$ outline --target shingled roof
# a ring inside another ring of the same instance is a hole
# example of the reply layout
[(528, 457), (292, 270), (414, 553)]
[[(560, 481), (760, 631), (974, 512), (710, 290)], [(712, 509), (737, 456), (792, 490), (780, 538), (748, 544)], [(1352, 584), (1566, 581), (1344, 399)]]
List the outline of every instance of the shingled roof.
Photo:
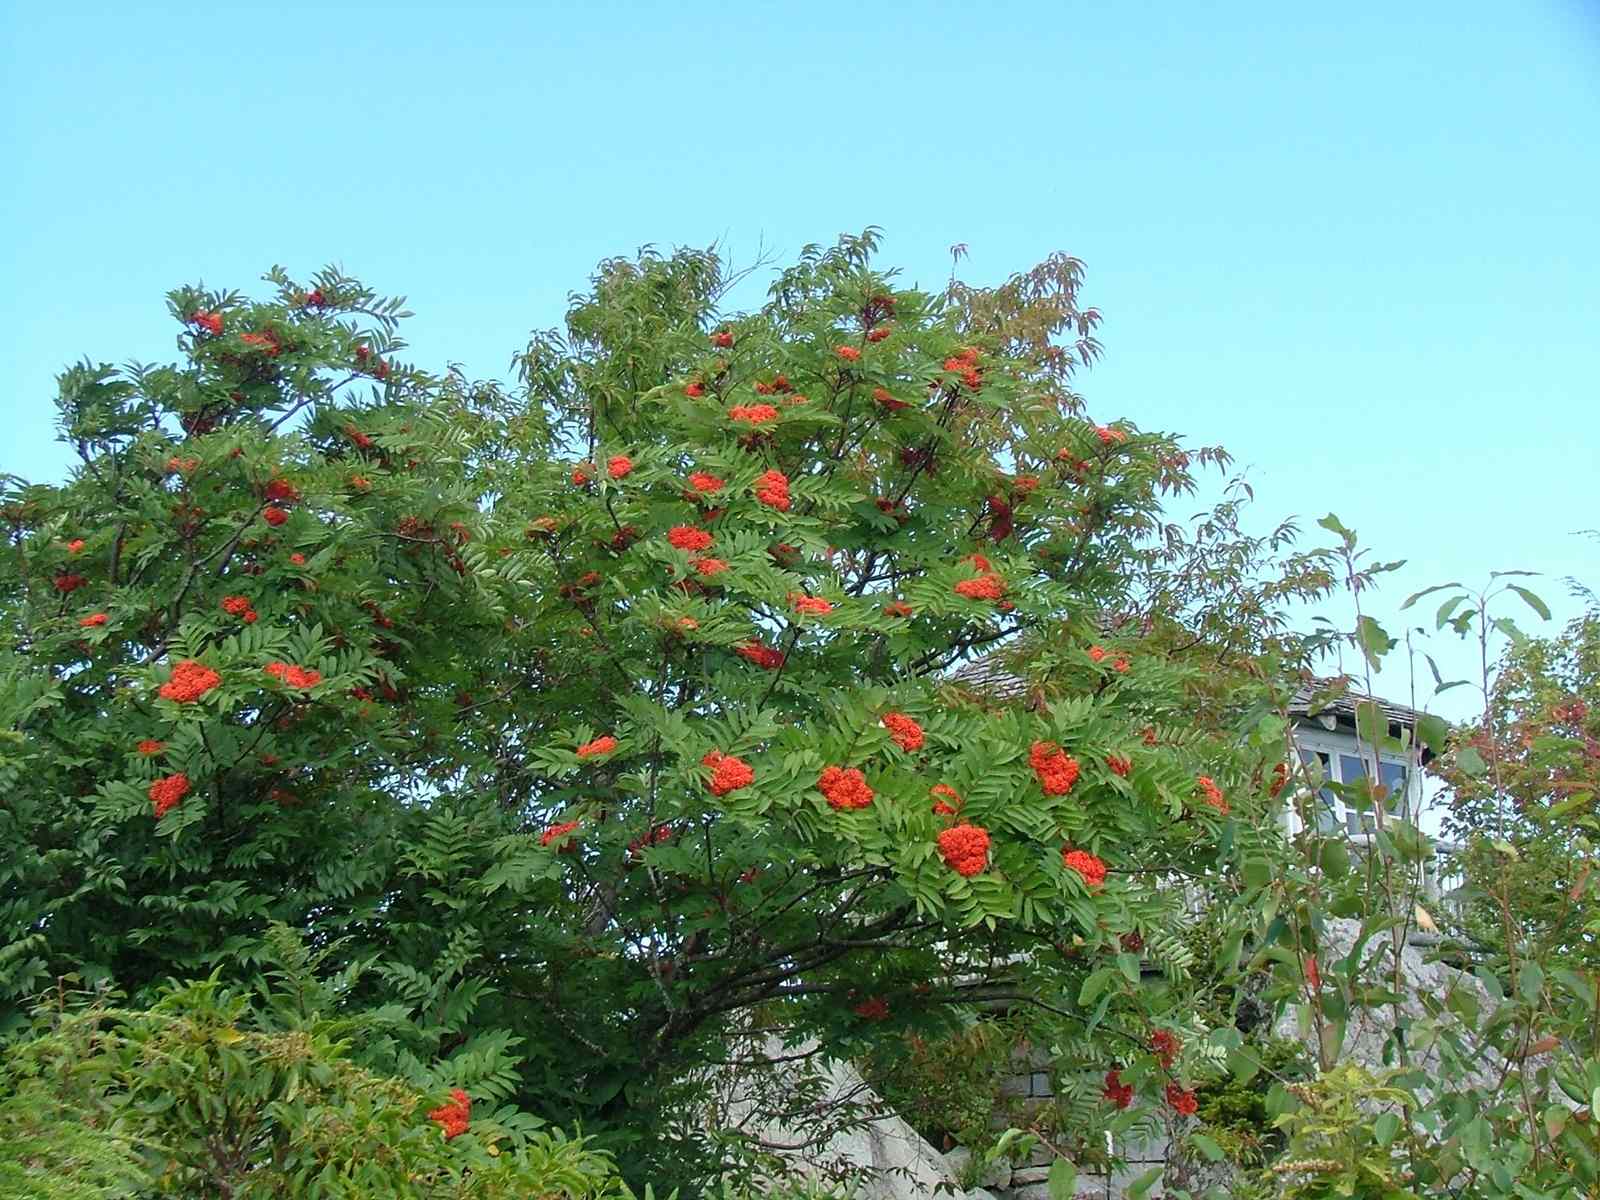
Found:
[(1302, 685), (1291, 699), (1288, 709), (1290, 716), (1314, 717), (1330, 714), (1340, 721), (1355, 722), (1357, 704), (1374, 701), (1390, 723), (1399, 724), (1406, 728), (1415, 728), (1419, 714), (1419, 710), (1351, 689), (1333, 697), (1326, 694), (1344, 678), (1348, 686), (1348, 677), (1332, 677), (1312, 680)]
[(996, 655), (988, 655), (962, 664), (949, 675), (948, 682), (961, 686), (1003, 697), (1011, 697), (1023, 694), (1027, 686), (1025, 679), (1009, 667)]

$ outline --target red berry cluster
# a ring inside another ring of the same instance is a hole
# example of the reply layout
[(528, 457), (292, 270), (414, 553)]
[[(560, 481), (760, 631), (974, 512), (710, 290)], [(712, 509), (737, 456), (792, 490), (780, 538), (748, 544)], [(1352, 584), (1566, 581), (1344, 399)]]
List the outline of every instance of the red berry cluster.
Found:
[(546, 847), (565, 841), (582, 823), (578, 820), (551, 825), (541, 834), (540, 845)]
[(753, 489), (757, 500), (764, 505), (785, 512), (789, 511), (791, 504), (788, 477), (781, 472), (776, 470), (767, 470), (757, 481)]
[(1079, 775), (1079, 763), (1053, 742), (1035, 741), (1030, 749), (1030, 764), (1035, 772), (1043, 792), (1047, 795), (1065, 795), (1071, 791)]
[(440, 1125), (444, 1132), (445, 1139), (449, 1140), (465, 1132), (469, 1127), (471, 1107), (471, 1099), (464, 1090), (458, 1088), (451, 1091), (452, 1101), (429, 1111), (428, 1115), (429, 1119)]
[(714, 541), (713, 535), (708, 531), (694, 526), (678, 525), (668, 531), (668, 540), (671, 545), (681, 550), (693, 552), (708, 549)]
[(610, 735), (603, 735), (595, 739), (576, 747), (576, 755), (581, 760), (587, 759), (612, 752), (619, 745), (617, 739)]
[(1102, 1096), (1118, 1109), (1127, 1109), (1131, 1104), (1134, 1093), (1133, 1086), (1122, 1083), (1119, 1069), (1112, 1069), (1105, 1074)]
[(1551, 713), (1554, 720), (1558, 722), (1580, 725), (1586, 721), (1588, 716), (1588, 706), (1583, 699), (1575, 697), (1564, 704), (1553, 706)]
[(292, 503), (301, 499), (301, 495), (297, 487), (288, 481), (281, 478), (274, 478), (267, 483), (264, 489), (264, 498), (270, 503)]
[(1107, 867), (1103, 860), (1089, 852), (1077, 849), (1065, 848), (1062, 852), (1063, 866), (1078, 873), (1086, 886), (1092, 890), (1102, 886), (1107, 874)]
[[(1113, 658), (1113, 669), (1120, 673), (1127, 673), (1131, 667), (1131, 662), (1126, 654), (1118, 653)], [(1110, 652), (1100, 646), (1096, 645), (1090, 647), (1087, 652), (1089, 658), (1096, 663), (1100, 663), (1109, 656)]]
[(1287, 762), (1279, 762), (1274, 767), (1269, 788), (1269, 795), (1275, 799), (1279, 796), (1287, 784), (1290, 776), (1290, 770)]
[(194, 660), (183, 660), (176, 665), (169, 680), (158, 689), (158, 696), (180, 703), (192, 703), (220, 684), (220, 674)]
[(1005, 581), (994, 573), (989, 560), (981, 554), (972, 554), (965, 560), (977, 573), (977, 578), (958, 581), (954, 586), (955, 594), (970, 599), (997, 601), (1004, 597), (1006, 589)]
[(147, 794), (153, 805), (154, 815), (158, 820), (181, 801), (190, 789), (190, 782), (186, 774), (179, 772), (158, 779), (151, 783)]
[(970, 390), (977, 391), (982, 387), (982, 371), (978, 366), (979, 350), (968, 347), (943, 362), (944, 371), (960, 374), (963, 382)]
[(264, 667), (265, 672), (287, 687), (298, 689), (307, 690), (317, 685), (322, 679), (320, 671), (282, 662), (273, 662)]
[(265, 333), (257, 333), (253, 332), (240, 335), (240, 340), (253, 348), (261, 351), (269, 357), (276, 357), (281, 352), (281, 346), (275, 335), (270, 330)]
[(827, 799), (830, 806), (837, 810), (861, 809), (871, 805), (875, 794), (860, 769), (829, 766), (823, 770), (818, 780), (817, 786)]
[(667, 825), (660, 825), (637, 838), (631, 840), (627, 846), (630, 853), (637, 854), (650, 845), (659, 844), (670, 840), (674, 833), (673, 829)]
[(874, 388), (872, 395), (875, 402), (891, 413), (909, 407), (909, 402), (895, 397), (884, 387), (879, 386)]
[(713, 749), (702, 758), (702, 765), (712, 768), (712, 775), (708, 788), (713, 795), (720, 797), (750, 785), (754, 779), (754, 770), (743, 759)]
[(1192, 1116), (1196, 1113), (1198, 1106), (1197, 1098), (1193, 1090), (1183, 1088), (1178, 1082), (1171, 1082), (1166, 1086), (1165, 1097), (1169, 1105), (1181, 1116)]
[(911, 752), (922, 748), (925, 743), (924, 732), (920, 724), (910, 717), (895, 711), (883, 716), (881, 720), (884, 727), (890, 731), (893, 740), (905, 751)]
[(1207, 776), (1198, 776), (1196, 782), (1201, 791), (1203, 801), (1223, 815), (1228, 815), (1230, 808), (1227, 799), (1211, 777)]
[(983, 871), (987, 866), (991, 835), (983, 827), (963, 823), (941, 831), (937, 839), (938, 848), (946, 864), (957, 873), (965, 877), (971, 877)]
[(778, 411), (772, 404), (734, 405), (728, 409), (728, 416), (732, 421), (754, 425), (775, 421), (778, 417)]
[(736, 653), (765, 670), (775, 670), (783, 666), (786, 657), (783, 653), (756, 640), (752, 640), (735, 646)]

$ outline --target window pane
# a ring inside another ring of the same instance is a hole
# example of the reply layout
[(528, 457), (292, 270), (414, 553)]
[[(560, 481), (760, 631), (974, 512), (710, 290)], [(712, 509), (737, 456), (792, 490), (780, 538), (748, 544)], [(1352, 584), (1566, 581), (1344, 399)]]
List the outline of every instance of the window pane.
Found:
[(1318, 794), (1317, 817), (1318, 833), (1333, 833), (1342, 829), (1342, 824), (1338, 802), (1330, 791), (1324, 789)]
[[(1367, 761), (1362, 757), (1344, 754), (1339, 754), (1340, 782), (1346, 785), (1355, 785), (1364, 791), (1365, 787)], [(1376, 827), (1376, 820), (1370, 807), (1360, 811), (1351, 806), (1346, 814), (1346, 827), (1351, 834), (1373, 831)]]
[(1301, 748), (1299, 752), (1302, 762), (1308, 766), (1314, 765), (1320, 765), (1326, 774), (1330, 756), (1323, 752), (1316, 752)]
[[(1329, 789), (1321, 788), (1316, 801), (1315, 818), (1318, 832), (1325, 834), (1339, 832), (1345, 828), (1341, 804)], [(1326, 752), (1301, 749), (1299, 753), (1305, 765), (1318, 767), (1324, 780), (1332, 780), (1331, 755)]]
[(1380, 762), (1379, 769), (1381, 782), (1388, 790), (1386, 798), (1387, 811), (1395, 812), (1403, 818), (1407, 817), (1406, 795), (1407, 785), (1407, 768), (1404, 764)]

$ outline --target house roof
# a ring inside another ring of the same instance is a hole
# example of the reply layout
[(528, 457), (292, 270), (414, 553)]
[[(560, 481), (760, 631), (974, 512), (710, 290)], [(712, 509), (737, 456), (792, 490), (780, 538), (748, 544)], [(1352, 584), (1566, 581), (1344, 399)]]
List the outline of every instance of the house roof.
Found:
[(948, 682), (1005, 697), (1017, 696), (1025, 692), (1027, 685), (1025, 679), (1013, 670), (995, 654), (964, 662), (948, 676)]
[(1340, 694), (1329, 696), (1329, 692), (1343, 680), (1348, 687), (1349, 677), (1316, 678), (1301, 685), (1291, 699), (1288, 709), (1290, 715), (1296, 717), (1313, 717), (1328, 714), (1342, 721), (1355, 722), (1357, 704), (1370, 701), (1375, 702), (1388, 721), (1399, 724), (1406, 728), (1415, 728), (1419, 712), (1413, 708), (1355, 690), (1346, 690)]

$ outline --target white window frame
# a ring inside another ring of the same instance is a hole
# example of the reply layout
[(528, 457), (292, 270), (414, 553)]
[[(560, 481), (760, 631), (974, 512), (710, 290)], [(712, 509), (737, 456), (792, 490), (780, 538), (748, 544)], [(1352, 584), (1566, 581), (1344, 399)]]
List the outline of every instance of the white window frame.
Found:
[[(1357, 758), (1369, 765), (1375, 756), (1380, 765), (1398, 766), (1406, 771), (1406, 779), (1403, 812), (1410, 820), (1417, 813), (1420, 793), (1419, 772), (1412, 755), (1377, 751), (1350, 732), (1313, 730), (1300, 725), (1294, 732), (1295, 750), (1328, 755), (1327, 781), (1344, 784), (1340, 755)], [(1341, 799), (1335, 798), (1334, 803), (1340, 826), (1346, 837), (1357, 840), (1367, 840), (1372, 832), (1363, 822), (1373, 820), (1371, 809), (1364, 813), (1349, 806)], [(1290, 804), (1288, 817), (1291, 833), (1300, 831), (1300, 804)], [(1323, 803), (1319, 794), (1310, 798), (1314, 810)]]

